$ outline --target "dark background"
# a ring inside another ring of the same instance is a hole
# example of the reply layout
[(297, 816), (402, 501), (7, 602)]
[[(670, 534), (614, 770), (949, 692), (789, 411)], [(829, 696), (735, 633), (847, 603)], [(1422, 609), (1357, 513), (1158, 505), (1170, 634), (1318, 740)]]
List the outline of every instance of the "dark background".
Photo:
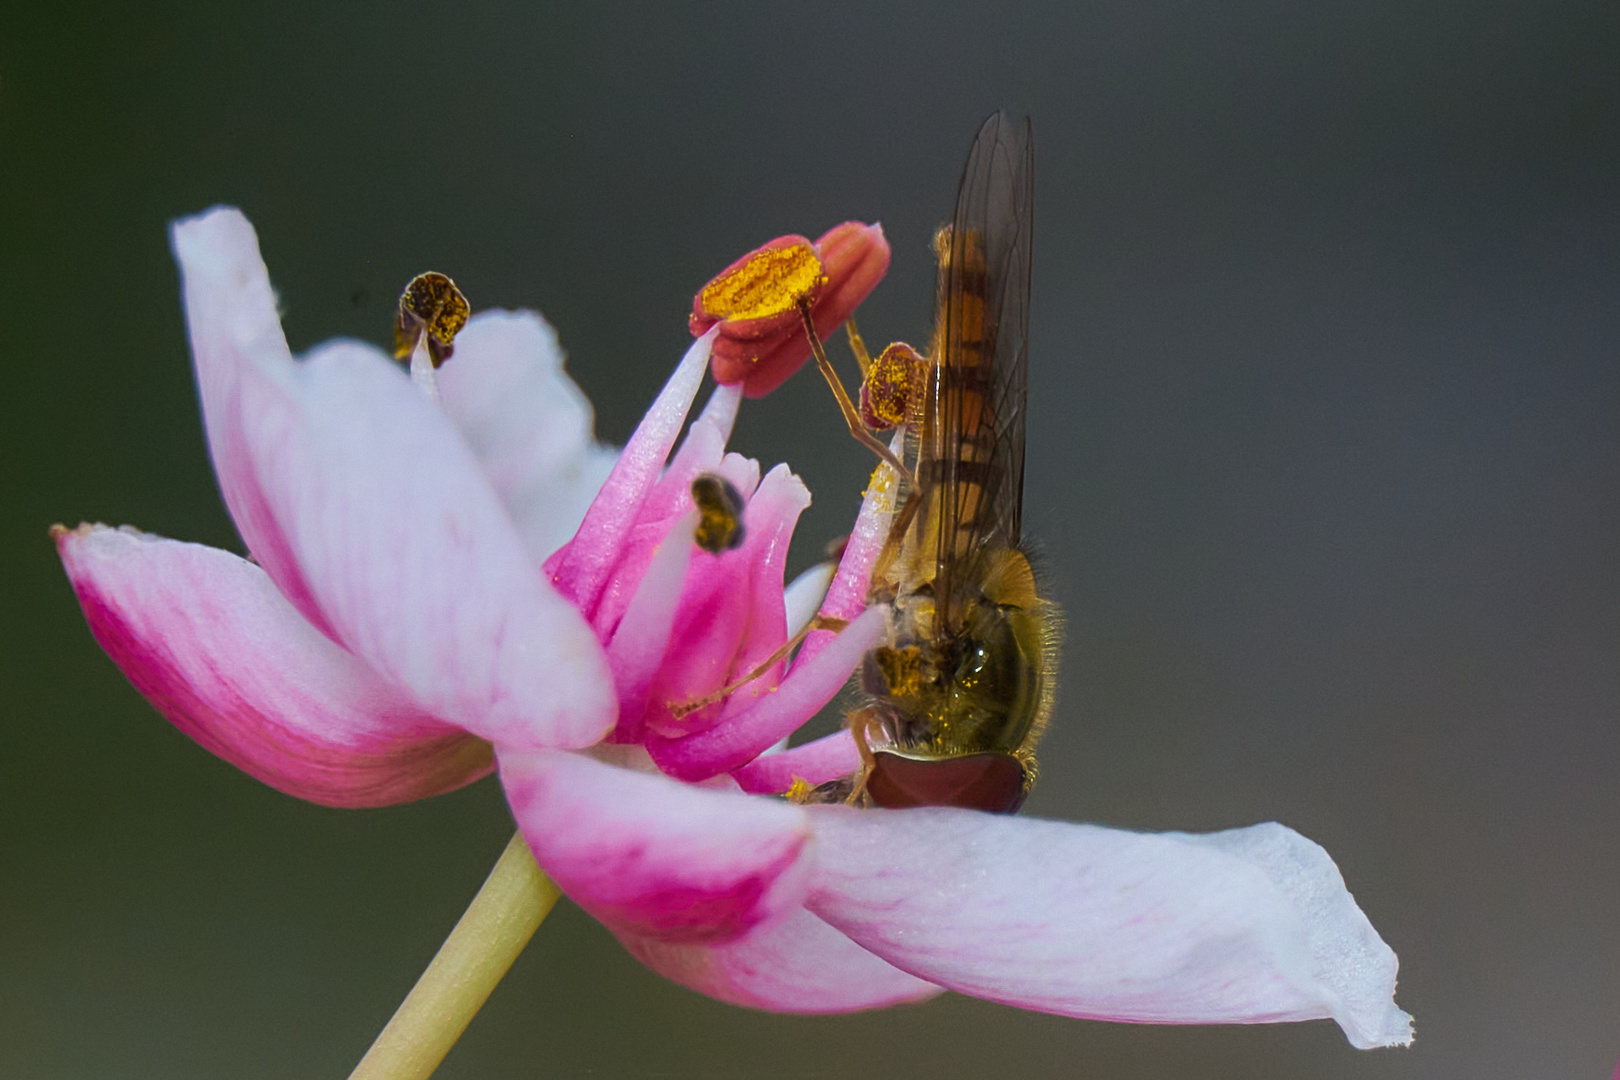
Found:
[[(1607, 1077), (1620, 1051), (1620, 569), (1620, 258), (1620, 9), (1613, 2), (1048, 5), (272, 5), (19, 5), (0, 23), (0, 545), (0, 1073), (8, 1077), (340, 1077), (355, 1063), (469, 899), (512, 828), (494, 782), (415, 806), (351, 813), (310, 807), (259, 785), (187, 742), (149, 709), (92, 643), (45, 536), (49, 523), (100, 519), (238, 549), (204, 452), (165, 223), (220, 201), (243, 206), (258, 228), (295, 350), (340, 333), (384, 341), (393, 297), (415, 271), (451, 272), (477, 306), (536, 306), (556, 324), (606, 439), (622, 441), (683, 348), (689, 295), (735, 255), (776, 234), (881, 218), (895, 247), (894, 270), (862, 313), (867, 339), (926, 338), (932, 282), (928, 249), (976, 125), (995, 106), (1034, 115), (1038, 166), (1027, 518), (1070, 623), (1064, 686), (1030, 813), (1141, 828), (1217, 829), (1277, 818), (1323, 843), (1402, 962), (1400, 1001), (1419, 1021), (1414, 1050), (1356, 1053), (1333, 1025), (1155, 1029), (1055, 1019), (961, 998), (845, 1019), (763, 1016), (712, 1002), (648, 974), (578, 910), (562, 904), (443, 1068), (448, 1077)], [(847, 526), (870, 461), (841, 431), (825, 389), (808, 373), (743, 413), (737, 447), (797, 467), (815, 492), (795, 566)]]

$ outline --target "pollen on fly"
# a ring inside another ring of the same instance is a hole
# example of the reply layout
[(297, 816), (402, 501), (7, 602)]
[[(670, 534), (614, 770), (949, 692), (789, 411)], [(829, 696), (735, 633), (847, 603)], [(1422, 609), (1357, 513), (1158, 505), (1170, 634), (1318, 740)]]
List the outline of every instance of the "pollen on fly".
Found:
[(727, 480), (717, 474), (705, 473), (699, 475), (691, 484), (691, 495), (700, 515), (694, 538), (696, 544), (703, 550), (712, 554), (733, 550), (742, 544), (745, 538), (745, 530), (742, 520), (744, 501), (739, 491)]

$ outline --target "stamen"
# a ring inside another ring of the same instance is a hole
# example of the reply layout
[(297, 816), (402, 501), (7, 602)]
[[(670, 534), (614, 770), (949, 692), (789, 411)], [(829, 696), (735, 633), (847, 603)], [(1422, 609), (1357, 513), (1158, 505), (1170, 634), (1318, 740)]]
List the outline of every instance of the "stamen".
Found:
[(454, 338), (468, 321), (470, 305), (451, 279), (442, 273), (426, 272), (412, 279), (401, 295), (395, 319), (394, 354), (397, 360), (409, 359), (412, 380), (436, 401), (439, 397), (433, 372), (453, 354)]
[(711, 554), (734, 550), (743, 543), (746, 533), (742, 520), (744, 501), (737, 488), (722, 476), (712, 473), (703, 473), (693, 480), (691, 487), (692, 498), (700, 513), (694, 540), (698, 547)]

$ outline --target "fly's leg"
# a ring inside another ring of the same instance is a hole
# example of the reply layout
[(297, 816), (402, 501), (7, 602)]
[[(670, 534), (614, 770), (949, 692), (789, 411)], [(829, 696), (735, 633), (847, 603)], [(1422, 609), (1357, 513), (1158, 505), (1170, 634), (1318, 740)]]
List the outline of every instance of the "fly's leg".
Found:
[(857, 361), (864, 379), (869, 373), (873, 362), (856, 325), (855, 318), (852, 316), (846, 320), (845, 327), (846, 333), (850, 347)]
[(872, 735), (882, 735), (882, 728), (874, 710), (867, 708), (851, 714), (849, 718), (849, 730), (861, 759), (862, 765), (851, 792), (845, 800), (846, 805), (859, 806), (865, 802), (868, 779), (875, 767), (875, 758), (871, 748)]
[(862, 419), (860, 413), (849, 397), (831, 364), (814, 329), (808, 303), (801, 302), (800, 311), (818, 368), (835, 396), (853, 437), (896, 471), (896, 475), (916, 487), (916, 477), (871, 430)]
[(670, 706), (672, 717), (679, 719), (692, 712), (724, 700), (736, 691), (764, 675), (802, 643), (809, 633), (816, 630), (841, 631), (847, 624), (846, 620), (822, 616), (818, 614), (797, 633), (774, 652), (763, 662), (741, 678), (708, 694)]

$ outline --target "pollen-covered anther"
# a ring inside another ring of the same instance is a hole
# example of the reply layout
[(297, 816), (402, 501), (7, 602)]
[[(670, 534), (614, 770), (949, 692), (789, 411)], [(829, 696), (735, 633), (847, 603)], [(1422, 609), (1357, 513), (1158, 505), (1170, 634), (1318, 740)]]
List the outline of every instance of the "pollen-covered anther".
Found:
[(863, 423), (875, 430), (884, 430), (906, 424), (918, 414), (924, 394), (927, 363), (911, 346), (903, 343), (892, 343), (874, 360), (863, 381), (860, 390), (860, 410)]
[(818, 338), (824, 340), (844, 323), (887, 271), (890, 249), (879, 225), (847, 221), (827, 231), (813, 243), (801, 235), (784, 235), (741, 257), (697, 292), (688, 324), (695, 337), (720, 327), (711, 349), (714, 378), (722, 384), (742, 383), (747, 396), (756, 397), (769, 393), (811, 356), (801, 312), (808, 310)]
[(691, 484), (692, 499), (699, 512), (699, 520), (695, 531), (694, 540), (698, 547), (712, 555), (737, 548), (745, 540), (745, 530), (742, 520), (744, 502), (740, 493), (730, 482), (716, 474), (706, 473), (698, 476)]
[(783, 236), (743, 257), (699, 291), (692, 318), (693, 322), (723, 320), (731, 324), (735, 336), (763, 336), (775, 330), (784, 321), (791, 323), (801, 302), (813, 302), (828, 280), (813, 245), (806, 237)]
[(437, 368), (453, 354), (454, 338), (467, 323), (471, 307), (452, 279), (442, 273), (426, 272), (413, 278), (401, 295), (395, 322), (394, 353), (396, 359), (409, 360), (424, 337), (433, 368)]

